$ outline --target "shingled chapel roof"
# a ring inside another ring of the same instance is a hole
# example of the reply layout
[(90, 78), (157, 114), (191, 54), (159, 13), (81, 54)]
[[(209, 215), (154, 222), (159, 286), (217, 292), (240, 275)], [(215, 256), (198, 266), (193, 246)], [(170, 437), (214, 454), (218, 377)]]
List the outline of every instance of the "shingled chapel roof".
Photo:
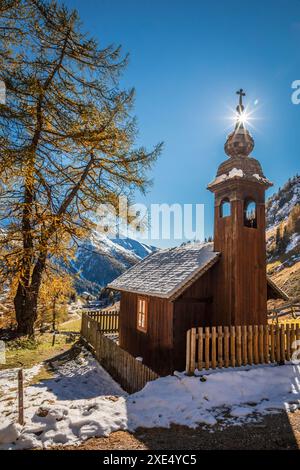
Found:
[(160, 250), (148, 256), (128, 270), (107, 286), (115, 290), (125, 291), (171, 299), (175, 298), (196, 280), (204, 274), (218, 259), (219, 253), (213, 251), (213, 243), (192, 243), (184, 246), (168, 249)]

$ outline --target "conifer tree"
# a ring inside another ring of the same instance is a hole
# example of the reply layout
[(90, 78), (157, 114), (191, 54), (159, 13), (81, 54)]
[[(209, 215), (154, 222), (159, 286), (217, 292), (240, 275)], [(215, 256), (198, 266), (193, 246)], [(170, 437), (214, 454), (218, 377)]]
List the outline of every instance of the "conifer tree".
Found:
[[(135, 90), (121, 90), (119, 84), (120, 75), (127, 63), (127, 57), (122, 55), (120, 47), (100, 47), (98, 43), (83, 32), (77, 13), (53, 1), (31, 0), (5, 0), (6, 9), (0, 9), (0, 38), (1, 62), (0, 79), (5, 82), (7, 90), (7, 100), (5, 105), (0, 106), (0, 222), (3, 228), (0, 241), (5, 250), (0, 267), (5, 276), (12, 275), (17, 278), (17, 286), (14, 302), (19, 333), (33, 335), (37, 313), (37, 304), (42, 279), (48, 260), (52, 257), (67, 257), (66, 248), (88, 233), (92, 225), (91, 221), (99, 204), (108, 203), (117, 207), (119, 194), (130, 194), (137, 189), (144, 190), (148, 182), (146, 173), (160, 152), (160, 144), (148, 153), (144, 148), (134, 149), (137, 128), (135, 120), (131, 115)], [(9, 47), (6, 31), (8, 27), (14, 32)]]

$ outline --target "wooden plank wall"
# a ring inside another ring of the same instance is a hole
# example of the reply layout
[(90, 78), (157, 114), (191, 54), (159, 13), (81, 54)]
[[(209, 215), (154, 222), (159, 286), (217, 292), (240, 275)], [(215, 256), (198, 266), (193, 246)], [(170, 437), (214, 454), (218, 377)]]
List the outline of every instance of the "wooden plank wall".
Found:
[(120, 315), (120, 338), (119, 342), (120, 346), (135, 357), (139, 356), (143, 358), (143, 362), (160, 375), (167, 375), (173, 371), (173, 304), (164, 299), (148, 296), (148, 317), (147, 332), (142, 332), (137, 329), (137, 295), (129, 292), (121, 292)]
[(298, 349), (295, 341), (300, 341), (300, 324), (284, 324), (280, 325), (256, 325), (206, 327), (191, 328), (187, 333), (186, 364), (186, 373), (193, 374), (195, 370), (212, 369), (227, 367), (236, 367), (255, 364), (276, 363), (283, 363), (292, 359), (293, 352)]
[[(263, 186), (254, 182), (244, 181), (241, 177), (240, 181), (229, 181), (227, 186), (223, 186), (216, 192), (214, 228), (214, 251), (221, 251), (221, 257), (217, 264), (213, 281), (214, 290), (213, 325), (242, 325), (267, 324), (267, 289), (266, 266), (265, 229), (265, 207), (264, 202), (265, 198)], [(251, 228), (244, 226), (244, 204), (247, 199), (251, 199), (256, 202), (257, 218), (257, 228)], [(220, 203), (226, 196), (231, 202), (231, 215), (227, 217), (220, 217)]]
[(174, 359), (173, 363), (176, 370), (184, 370), (185, 366), (186, 336), (186, 331), (199, 325), (206, 326), (211, 326), (212, 310), (212, 292), (212, 281), (215, 266), (211, 268), (211, 269), (189, 287), (174, 303), (174, 318), (173, 322), (174, 340)]
[(82, 317), (82, 326), (81, 335), (93, 351), (97, 359), (100, 363), (108, 372), (121, 386), (125, 390), (130, 393), (136, 392), (142, 389), (146, 383), (159, 377), (160, 376), (138, 360), (126, 351), (119, 347), (116, 342), (102, 334), (99, 327), (99, 323), (94, 319), (90, 318), (85, 312)]

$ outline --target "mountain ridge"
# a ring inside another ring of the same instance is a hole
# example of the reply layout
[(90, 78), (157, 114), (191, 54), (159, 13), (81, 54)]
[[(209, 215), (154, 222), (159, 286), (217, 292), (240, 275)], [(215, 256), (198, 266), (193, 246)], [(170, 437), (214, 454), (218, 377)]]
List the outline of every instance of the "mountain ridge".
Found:
[(69, 269), (71, 273), (76, 275), (75, 283), (75, 287), (78, 293), (83, 293), (85, 290), (92, 294), (97, 294), (101, 288), (105, 287), (110, 282), (117, 277), (127, 269), (148, 255), (157, 250), (154, 246), (148, 245), (128, 237), (111, 239), (104, 235), (93, 230), (88, 240), (84, 240), (80, 243), (76, 253), (75, 259), (71, 261)]

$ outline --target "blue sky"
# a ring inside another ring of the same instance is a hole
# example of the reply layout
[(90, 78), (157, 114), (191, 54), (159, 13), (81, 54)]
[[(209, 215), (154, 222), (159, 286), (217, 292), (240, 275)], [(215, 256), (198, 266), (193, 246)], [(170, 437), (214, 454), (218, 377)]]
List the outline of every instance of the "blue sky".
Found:
[[(226, 157), (223, 146), (230, 128), (229, 109), (237, 105), (236, 90), (242, 87), (247, 91), (246, 102), (250, 108), (255, 110), (252, 133), (255, 140), (255, 148), (252, 155), (261, 162), (265, 175), (274, 182), (274, 187), (269, 190), (269, 195), (299, 170), (300, 130), (300, 105), (293, 105), (291, 99), (291, 83), (300, 78), (300, 0), (254, 0), (247, 2), (232, 0), (139, 0), (65, 0), (66, 6), (77, 9), (83, 22), (84, 29), (97, 38), (103, 47), (110, 43), (121, 44), (125, 52), (130, 53), (130, 62), (122, 81), (124, 87), (136, 87), (136, 99), (135, 110), (140, 130), (138, 142), (150, 148), (159, 141), (165, 141), (164, 151), (152, 171), (153, 184), (145, 198), (137, 194), (137, 202), (156, 203), (205, 203), (205, 236), (213, 234), (213, 196), (205, 187), (214, 177), (218, 166)], [(162, 247), (171, 243), (162, 241)]]

